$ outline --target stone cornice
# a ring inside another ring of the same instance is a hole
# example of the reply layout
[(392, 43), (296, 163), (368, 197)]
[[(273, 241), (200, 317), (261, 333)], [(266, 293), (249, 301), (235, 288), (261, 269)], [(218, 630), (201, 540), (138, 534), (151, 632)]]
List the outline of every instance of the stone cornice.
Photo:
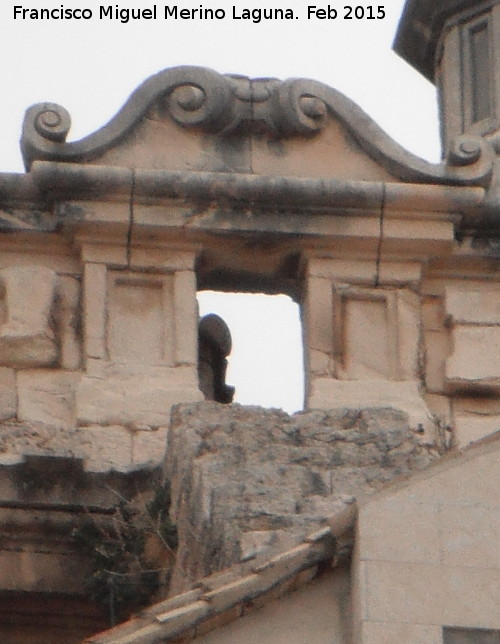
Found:
[(113, 119), (98, 131), (76, 142), (66, 142), (71, 117), (63, 107), (50, 103), (37, 104), (27, 110), (23, 126), (22, 147), (25, 164), (28, 170), (37, 159), (71, 163), (89, 163), (119, 144), (145, 117), (153, 105), (179, 125), (186, 128), (194, 127), (225, 137), (248, 137), (257, 132), (275, 140), (291, 137), (311, 137), (321, 132), (331, 115), (337, 119), (368, 155), (394, 176), (404, 181), (457, 185), (486, 184), (491, 176), (493, 152), (489, 143), (480, 137), (462, 137), (454, 143), (446, 162), (433, 164), (412, 155), (393, 140), (357, 105), (337, 91), (319, 82), (303, 79), (278, 80), (272, 79), (251, 80), (245, 77), (222, 75), (209, 69), (186, 66), (165, 70), (147, 79), (133, 94)]
[(483, 203), (485, 192), (482, 187), (407, 184), (292, 177), (274, 177), (240, 173), (184, 172), (157, 170), (132, 170), (125, 168), (40, 161), (34, 164), (30, 173), (38, 190), (54, 200), (107, 198), (111, 200), (130, 196), (133, 184), (134, 199), (139, 203), (166, 202), (178, 200), (196, 203), (205, 207), (224, 204), (241, 209), (251, 207), (277, 211), (318, 211), (324, 212), (349, 211), (379, 211), (383, 206), (386, 210), (439, 213), (467, 213), (476, 211)]

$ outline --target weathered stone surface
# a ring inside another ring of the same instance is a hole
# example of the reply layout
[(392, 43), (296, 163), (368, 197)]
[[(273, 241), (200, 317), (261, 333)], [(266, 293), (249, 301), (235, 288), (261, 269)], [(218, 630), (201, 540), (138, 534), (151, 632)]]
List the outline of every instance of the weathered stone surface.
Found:
[(62, 368), (69, 370), (75, 370), (79, 369), (81, 362), (80, 313), (79, 307), (80, 301), (80, 285), (78, 280), (69, 276), (60, 276), (57, 287), (58, 301), (58, 322), (60, 333), (61, 354), (60, 363)]
[(50, 426), (69, 428), (74, 426), (75, 422), (74, 415), (74, 404), (75, 390), (80, 377), (79, 373), (45, 369), (21, 370), (18, 375), (18, 420), (39, 423), (43, 423)]
[(371, 493), (399, 475), (427, 466), (435, 455), (435, 450), (419, 445), (419, 435), (409, 427), (407, 414), (392, 408), (316, 410), (289, 416), (282, 411), (205, 402), (173, 407), (165, 473), (172, 483), (172, 515), (178, 525), (180, 544), (173, 580), (172, 593), (186, 588), (191, 581), (234, 563), (241, 558), (289, 545), (318, 526), (324, 525), (333, 513), (359, 496)]
[(444, 391), (445, 383), (445, 374), (446, 360), (450, 354), (451, 348), (450, 335), (444, 331), (436, 331), (432, 330), (425, 333), (425, 383), (428, 391), (440, 393)]
[(15, 417), (17, 412), (17, 402), (16, 379), (14, 370), (7, 368), (0, 368), (0, 419), (3, 420)]
[(168, 426), (155, 428), (147, 428), (132, 432), (132, 463), (133, 467), (138, 469), (146, 467), (158, 466), (162, 464), (164, 459), (164, 455), (167, 448), (167, 434)]
[(475, 283), (471, 285), (461, 283), (458, 285), (448, 286), (446, 289), (446, 313), (453, 318), (454, 324), (467, 324), (496, 325), (500, 324), (500, 291), (496, 284), (482, 283)]
[(37, 455), (71, 457), (79, 458), (83, 455), (76, 439), (76, 430), (47, 425), (40, 423), (29, 423), (10, 420), (0, 424), (0, 464), (9, 464), (24, 460), (22, 456), (28, 454)]
[(479, 390), (490, 389), (496, 391), (500, 391), (500, 326), (457, 325), (453, 329), (452, 337), (453, 343), (453, 352), (446, 362), (446, 375), (448, 386), (452, 389), (465, 390)]
[(92, 472), (106, 472), (112, 470), (124, 472), (132, 469), (132, 433), (122, 426), (110, 426), (104, 427), (92, 426), (83, 428), (78, 428), (75, 437), (80, 453), (84, 455), (85, 463), (85, 469)]
[(104, 371), (101, 376), (83, 376), (76, 394), (77, 417), (79, 424), (125, 425), (130, 424), (134, 425), (163, 426), (168, 425), (171, 405), (182, 400), (187, 401), (201, 400), (202, 395), (198, 388), (196, 371), (194, 367), (178, 367), (180, 368), (132, 369), (117, 370), (113, 373)]
[(57, 360), (58, 350), (51, 322), (51, 314), (54, 301), (56, 274), (50, 269), (40, 266), (19, 266), (0, 270), (0, 283), (5, 293), (3, 303), (4, 322), (0, 327), (0, 364), (17, 367), (27, 367), (51, 365)]
[(408, 414), (411, 427), (423, 429), (422, 439), (431, 441), (435, 440), (435, 420), (427, 407), (420, 393), (418, 381), (357, 380), (336, 380), (332, 378), (316, 377), (310, 382), (309, 404), (312, 409), (330, 409), (334, 406), (355, 409), (359, 408), (361, 404), (368, 408), (391, 407), (399, 409)]
[[(10, 420), (0, 423), (0, 466), (14, 464), (22, 461), (26, 455), (77, 458), (83, 461), (84, 469), (89, 472), (127, 472), (152, 469), (159, 466), (164, 460), (166, 445), (166, 428), (134, 430), (123, 426), (103, 426), (95, 425), (75, 428), (52, 422), (52, 424)], [(42, 391), (42, 398), (39, 402), (42, 406), (47, 393)]]
[(481, 439), (500, 430), (500, 415), (488, 415), (484, 414), (473, 416), (475, 415), (455, 413), (455, 441), (457, 446), (462, 448), (471, 443)]

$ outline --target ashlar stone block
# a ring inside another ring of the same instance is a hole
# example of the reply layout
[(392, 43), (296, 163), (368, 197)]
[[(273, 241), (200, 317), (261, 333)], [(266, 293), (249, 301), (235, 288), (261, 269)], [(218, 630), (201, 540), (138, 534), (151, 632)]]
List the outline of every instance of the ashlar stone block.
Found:
[(498, 546), (498, 537), (500, 533), (500, 510), (491, 508), (464, 506), (462, 507), (444, 506), (439, 509), (441, 549), (444, 564), (450, 567), (465, 566), (478, 569), (484, 568), (500, 570), (500, 550)]
[(310, 277), (308, 285), (308, 290), (306, 312), (309, 340), (309, 349), (323, 352), (331, 355), (334, 349), (333, 307), (331, 282), (327, 279), (320, 277)]
[(76, 441), (85, 463), (85, 470), (91, 472), (106, 472), (110, 470), (125, 472), (133, 470), (132, 441), (132, 432), (121, 426), (105, 426), (94, 425), (77, 429)]
[(104, 264), (88, 263), (84, 271), (84, 295), (83, 299), (86, 367), (93, 360), (125, 365), (148, 365), (152, 366), (196, 365), (197, 351), (197, 332), (196, 281), (194, 272), (189, 270), (166, 272), (163, 266), (161, 272), (156, 273), (113, 270)]
[(500, 591), (500, 569), (453, 567), (442, 565), (405, 564), (379, 561), (367, 563), (366, 573), (368, 600), (368, 617), (370, 621), (415, 623), (416, 617), (416, 607), (418, 607), (418, 622), (424, 624), (453, 624), (457, 626), (475, 626), (479, 623), (487, 628), (500, 628), (500, 618), (497, 607), (497, 602)]
[(75, 390), (80, 377), (80, 373), (45, 369), (38, 369), (34, 370), (23, 370), (18, 373), (18, 418), (22, 421), (41, 423), (55, 427), (68, 428), (74, 427), (75, 421)]
[(473, 324), (492, 325), (500, 324), (500, 287), (490, 284), (475, 283), (471, 285), (465, 285), (461, 282), (459, 285), (447, 287), (445, 300), (446, 304), (446, 313), (450, 316), (456, 324), (467, 323)]
[(76, 397), (76, 408), (78, 424), (83, 425), (95, 424), (106, 425), (152, 426), (156, 427), (168, 425), (172, 403), (202, 401), (203, 397), (198, 388), (196, 371), (194, 367), (179, 367), (177, 368), (157, 368), (148, 374), (148, 370), (124, 372), (95, 377), (84, 376), (78, 387)]
[(451, 461), (449, 467), (435, 472), (429, 471), (429, 476), (424, 476), (413, 482), (411, 487), (405, 488), (394, 492), (394, 502), (400, 502), (406, 498), (416, 500), (422, 503), (429, 503), (441, 505), (471, 505), (500, 509), (500, 500), (498, 492), (500, 485), (500, 471), (498, 467), (499, 451), (492, 448), (491, 443), (476, 447), (478, 455), (468, 462)]
[(441, 297), (433, 296), (428, 296), (423, 298), (422, 305), (422, 320), (425, 330), (432, 331), (441, 331), (444, 329), (445, 321), (445, 314), (443, 300)]
[(62, 593), (74, 593), (76, 589), (82, 582), (82, 570), (86, 569), (86, 561), (80, 557), (62, 557), (59, 552), (39, 552), (27, 550), (22, 551), (0, 550), (0, 587), (4, 590), (43, 593), (57, 592)]
[(311, 380), (308, 405), (312, 409), (331, 409), (335, 407), (347, 407), (351, 408), (368, 407), (391, 407), (402, 410), (408, 413), (411, 427), (421, 426), (424, 431), (422, 435), (422, 442), (435, 435), (435, 422), (419, 391), (419, 383), (408, 381), (392, 382), (385, 380), (336, 380), (332, 378), (316, 377)]
[(86, 263), (84, 270), (84, 284), (83, 299), (84, 321), (85, 343), (85, 353), (87, 359), (91, 358), (101, 359), (106, 357), (106, 307), (105, 307), (107, 291), (106, 282), (106, 267), (104, 264), (92, 263)]
[(350, 379), (375, 379), (386, 378), (390, 379), (393, 372), (394, 357), (389, 336), (389, 312), (384, 298), (373, 298), (362, 300), (358, 298), (346, 298), (344, 305), (344, 331), (343, 335), (344, 355), (344, 368)]
[(486, 388), (496, 391), (500, 391), (500, 326), (457, 325), (453, 328), (452, 337), (454, 349), (446, 364), (446, 373), (447, 383), (450, 388), (460, 390), (475, 389), (482, 390)]
[(479, 440), (500, 430), (500, 415), (470, 415), (459, 413), (455, 413), (455, 434), (457, 446), (461, 448), (471, 443)]
[(135, 468), (152, 467), (160, 465), (163, 461), (167, 445), (167, 432), (168, 428), (166, 426), (148, 430), (140, 430), (132, 432), (132, 463)]
[(456, 415), (466, 415), (489, 416), (500, 415), (500, 399), (496, 396), (490, 397), (466, 396), (464, 397), (457, 397), (453, 399), (453, 406)]
[(445, 373), (446, 361), (450, 353), (450, 339), (449, 334), (442, 330), (430, 330), (425, 332), (425, 383), (428, 391), (440, 393), (444, 391), (445, 387)]
[(364, 527), (359, 533), (359, 547), (364, 560), (377, 560), (397, 562), (417, 562), (438, 564), (440, 560), (440, 538), (438, 509), (430, 504), (406, 503), (388, 503), (368, 504), (360, 509), (360, 517)]
[(25, 367), (48, 366), (56, 363), (58, 356), (58, 349), (51, 319), (54, 300), (56, 281), (56, 272), (42, 266), (19, 266), (0, 270), (0, 285), (3, 291), (2, 308), (3, 322), (0, 327), (0, 364), (20, 368)]

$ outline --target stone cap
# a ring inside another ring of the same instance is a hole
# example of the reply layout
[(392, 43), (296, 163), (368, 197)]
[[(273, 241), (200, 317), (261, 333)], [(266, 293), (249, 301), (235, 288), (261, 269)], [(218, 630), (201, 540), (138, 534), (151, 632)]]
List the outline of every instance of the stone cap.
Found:
[(484, 2), (477, 0), (407, 0), (400, 21), (393, 46), (395, 52), (416, 69), (425, 77), (434, 83), (436, 49), (440, 37), (444, 30), (446, 21), (456, 13), (477, 8), (478, 11), (494, 4), (495, 0)]
[[(82, 167), (92, 172), (100, 184), (103, 171), (116, 188), (131, 179), (132, 168), (138, 171), (181, 171), (181, 175), (222, 174), (228, 170), (228, 162), (218, 156), (221, 147), (246, 140), (248, 144), (231, 148), (236, 156), (229, 169), (231, 175), (249, 173), (271, 178), (280, 174), (256, 173), (254, 163), (259, 155), (249, 143), (250, 139), (266, 137), (272, 145), (287, 145), (288, 154), (297, 147), (305, 154), (314, 150), (324, 156), (321, 178), (338, 175), (339, 154), (344, 165), (349, 152), (352, 164), (358, 165), (361, 160), (370, 164), (359, 174), (351, 173), (351, 177), (366, 181), (381, 179), (430, 184), (465, 185), (485, 183), (491, 171), (491, 160), (480, 137), (456, 138), (445, 162), (433, 164), (411, 154), (391, 138), (356, 104), (338, 91), (315, 80), (293, 78), (283, 81), (272, 79), (253, 79), (220, 74), (206, 67), (182, 66), (164, 70), (145, 80), (132, 94), (118, 113), (102, 128), (78, 141), (66, 142), (71, 123), (70, 115), (63, 107), (52, 103), (40, 103), (29, 108), (25, 115), (21, 145), (26, 169), (37, 175), (36, 166), (42, 164), (42, 174), (47, 174), (47, 165), (64, 166), (66, 175), (73, 169), (73, 180), (79, 175), (79, 188), (89, 188), (88, 181), (81, 173)], [(317, 142), (334, 121), (339, 123), (343, 134), (336, 144), (324, 136), (322, 146)], [(308, 174), (311, 157), (304, 156), (292, 176)], [(157, 118), (169, 128), (159, 138), (152, 124)], [(209, 162), (205, 148), (209, 143), (216, 159)], [(278, 156), (265, 157), (265, 164), (275, 164)], [(59, 187), (59, 181), (52, 181), (52, 187)], [(156, 150), (153, 163), (149, 154)], [(203, 141), (201, 148), (193, 143)], [(152, 185), (159, 183), (153, 176)]]

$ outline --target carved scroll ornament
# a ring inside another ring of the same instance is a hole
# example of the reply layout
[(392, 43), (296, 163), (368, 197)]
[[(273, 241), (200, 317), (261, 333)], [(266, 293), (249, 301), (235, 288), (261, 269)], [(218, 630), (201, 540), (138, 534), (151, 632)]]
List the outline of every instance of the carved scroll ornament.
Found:
[(319, 82), (303, 79), (278, 80), (274, 79), (250, 79), (240, 76), (222, 75), (208, 69), (188, 66), (169, 69), (150, 77), (135, 91), (114, 118), (100, 130), (76, 142), (65, 143), (70, 126), (70, 116), (63, 107), (50, 103), (37, 104), (27, 110), (23, 126), (22, 149), (27, 169), (36, 160), (49, 160), (71, 162), (88, 162), (119, 143), (146, 115), (154, 104), (182, 127), (196, 127), (223, 137), (261, 133), (275, 139), (300, 136), (305, 137), (316, 135), (324, 128), (331, 116), (338, 119), (368, 155), (400, 179), (416, 182), (453, 184), (484, 184), (489, 181), (494, 153), (492, 144), (482, 137), (462, 136), (453, 143), (444, 163), (432, 164), (411, 154), (394, 141), (358, 106), (339, 92)]

